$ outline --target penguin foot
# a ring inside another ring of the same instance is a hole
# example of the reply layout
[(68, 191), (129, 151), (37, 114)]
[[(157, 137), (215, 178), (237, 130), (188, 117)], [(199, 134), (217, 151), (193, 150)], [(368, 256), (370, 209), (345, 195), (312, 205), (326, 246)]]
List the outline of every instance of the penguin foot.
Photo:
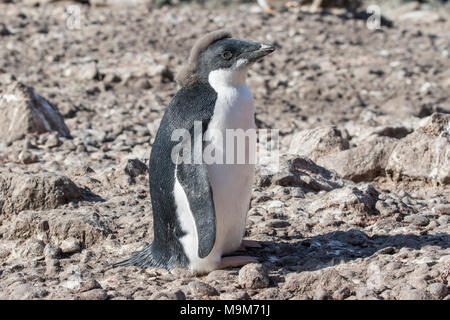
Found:
[(294, 8), (299, 6), (299, 3), (296, 1), (287, 1), (289, 2), (285, 3), (285, 7), (288, 8)]
[(259, 261), (255, 257), (245, 256), (230, 256), (226, 257), (222, 257), (219, 269), (222, 269), (239, 267), (252, 263), (258, 263)]
[(239, 246), (238, 251), (244, 251), (248, 248), (261, 248), (262, 246), (258, 241), (252, 240), (242, 240), (240, 247)]
[(277, 13), (276, 11), (272, 9), (269, 5), (267, 5), (263, 7), (263, 11), (268, 14), (272, 15), (276, 15)]

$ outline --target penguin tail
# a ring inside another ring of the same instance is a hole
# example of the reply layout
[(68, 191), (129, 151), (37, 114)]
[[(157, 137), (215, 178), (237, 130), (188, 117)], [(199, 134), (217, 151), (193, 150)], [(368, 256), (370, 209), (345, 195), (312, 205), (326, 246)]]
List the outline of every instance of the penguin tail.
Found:
[(111, 266), (112, 268), (126, 266), (137, 266), (143, 268), (155, 267), (159, 267), (161, 263), (157, 263), (154, 258), (153, 251), (153, 243), (145, 247), (141, 250), (133, 253), (130, 258), (113, 264)]

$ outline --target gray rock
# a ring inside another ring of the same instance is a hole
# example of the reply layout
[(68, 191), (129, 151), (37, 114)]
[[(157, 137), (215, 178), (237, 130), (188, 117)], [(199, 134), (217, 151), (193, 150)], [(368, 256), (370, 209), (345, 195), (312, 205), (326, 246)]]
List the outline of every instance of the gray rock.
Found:
[(81, 191), (70, 179), (65, 176), (52, 173), (28, 174), (14, 174), (3, 170), (0, 175), (0, 194), (5, 197), (5, 201), (0, 203), (0, 215), (4, 213), (9, 214), (16, 214), (24, 210), (31, 209), (35, 210), (44, 209), (52, 209), (69, 202), (81, 199)]
[(89, 80), (93, 80), (97, 76), (98, 72), (96, 64), (93, 60), (90, 62), (82, 63), (74, 65), (69, 67), (65, 70), (64, 75), (68, 77), (73, 77), (81, 81)]
[(57, 131), (62, 137), (70, 137), (70, 132), (56, 107), (55, 107), (31, 88), (19, 82), (13, 82), (0, 97), (0, 121), (2, 125), (0, 128), (0, 140), (9, 143), (23, 138), (27, 133), (37, 133), (39, 134), (52, 131)]
[(217, 290), (215, 288), (208, 284), (200, 281), (195, 280), (189, 283), (189, 287), (191, 290), (192, 294), (200, 296), (215, 296), (219, 294)]
[(423, 10), (414, 10), (416, 11), (412, 11), (402, 14), (397, 18), (401, 21), (417, 23), (434, 23), (440, 20), (441, 19), (440, 15), (436, 12)]
[(80, 295), (80, 298), (83, 300), (106, 300), (108, 297), (107, 293), (105, 290), (101, 289), (95, 289), (84, 292), (83, 291)]
[(329, 126), (327, 127), (321, 127), (308, 130), (302, 130), (294, 135), (291, 141), (290, 147), (288, 152), (297, 156), (310, 158), (314, 161), (319, 157), (345, 150), (349, 148), (349, 144), (347, 139), (343, 137), (341, 131), (334, 126)]
[(177, 290), (173, 289), (175, 290), (171, 290), (156, 292), (155, 293), (151, 295), (150, 300), (185, 300), (186, 298), (184, 292), (181, 290)]
[(19, 285), (14, 287), (11, 293), (10, 294), (10, 298), (13, 299), (24, 300), (35, 299), (39, 299), (44, 297), (48, 295), (48, 291), (44, 288), (35, 286), (28, 284), (21, 284)]
[(15, 249), (15, 251), (18, 251), (18, 255), (23, 258), (30, 257), (39, 257), (43, 255), (44, 253), (45, 245), (43, 241), (34, 238), (30, 238), (25, 241), (25, 243), (18, 243), (18, 245)]
[(430, 223), (429, 219), (421, 215), (417, 214), (413, 214), (405, 217), (404, 217), (403, 221), (409, 223), (411, 223), (417, 226), (426, 226)]
[[(24, 211), (17, 215), (12, 217), (10, 227), (5, 233), (6, 239), (26, 239), (33, 235), (43, 239), (49, 240), (62, 241), (69, 238), (83, 239), (82, 245), (85, 247), (91, 246), (101, 239), (105, 239), (111, 232), (109, 227), (111, 223), (108, 219), (84, 208), (77, 209), (42, 211), (43, 212), (33, 211)], [(48, 224), (48, 228), (44, 232), (40, 226), (44, 221)]]
[(81, 245), (79, 241), (76, 239), (74, 238), (71, 238), (63, 240), (60, 246), (62, 252), (68, 254), (72, 254), (80, 251), (81, 249)]
[(444, 184), (450, 183), (450, 162), (447, 155), (450, 154), (450, 114), (435, 113), (423, 121), (423, 124), (411, 134), (400, 140), (391, 154), (386, 169), (396, 179), (400, 179), (403, 175), (412, 179), (425, 180), (432, 180)]
[(316, 300), (328, 300), (329, 296), (329, 294), (327, 290), (320, 288), (319, 288), (315, 291), (313, 299)]
[(126, 174), (133, 178), (143, 174), (146, 174), (148, 171), (147, 165), (141, 161), (137, 159), (128, 159), (125, 166), (124, 170)]
[(379, 176), (384, 176), (389, 157), (397, 142), (397, 139), (384, 137), (380, 137), (369, 142), (360, 145), (354, 148), (336, 153), (330, 154), (328, 156), (317, 158), (317, 164), (330, 170), (334, 170), (342, 177), (356, 182), (365, 181), (370, 181)]
[(311, 202), (307, 207), (310, 212), (322, 212), (326, 210), (330, 212), (334, 212), (338, 210), (346, 215), (350, 214), (363, 215), (376, 215), (378, 212), (375, 206), (377, 202), (379, 193), (372, 185), (368, 184), (360, 187), (346, 187), (330, 191), (325, 196)]
[(268, 171), (263, 167), (257, 167), (257, 171), (256, 175), (257, 179), (257, 185), (261, 187), (266, 187), (272, 185), (279, 185), (285, 187), (297, 187), (301, 188), (303, 192), (317, 192), (323, 190), (329, 191), (342, 186), (344, 181), (335, 173), (317, 165), (311, 160), (307, 158), (300, 157), (289, 155), (282, 155), (279, 160), (279, 167), (277, 172)]
[(440, 204), (435, 207), (435, 209), (439, 214), (446, 215), (450, 215), (450, 204)]
[(249, 300), (250, 298), (250, 297), (246, 291), (239, 291), (235, 292), (229, 292), (221, 293), (220, 295), (220, 299), (223, 300)]
[(53, 134), (49, 134), (45, 143), (45, 146), (49, 148), (53, 148), (58, 146), (61, 145), (61, 140), (60, 142), (59, 135), (56, 133), (51, 133)]
[(406, 288), (400, 292), (399, 298), (402, 300), (429, 300), (433, 298), (426, 292), (424, 290), (411, 288)]
[(437, 283), (433, 283), (428, 286), (428, 291), (434, 296), (439, 297), (437, 298), (442, 298), (446, 296), (448, 292), (448, 289), (446, 285), (442, 283), (438, 282)]
[(261, 264), (255, 263), (251, 263), (253, 264), (248, 264), (241, 268), (239, 272), (239, 284), (244, 288), (250, 289), (254, 289), (265, 288), (269, 286), (269, 278), (268, 273), (265, 267)]
[(49, 243), (48, 242), (45, 246), (44, 250), (43, 252), (46, 259), (48, 258), (51, 259), (56, 259), (60, 258), (61, 253), (61, 249)]

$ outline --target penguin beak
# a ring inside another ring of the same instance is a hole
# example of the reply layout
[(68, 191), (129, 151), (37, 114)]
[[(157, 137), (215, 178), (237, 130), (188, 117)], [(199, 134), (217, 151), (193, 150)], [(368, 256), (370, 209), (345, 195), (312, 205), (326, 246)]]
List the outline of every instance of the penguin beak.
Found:
[(247, 57), (250, 62), (255, 62), (260, 60), (264, 57), (270, 54), (275, 51), (275, 47), (271, 45), (263, 44), (259, 44), (259, 45), (256, 50), (255, 50), (248, 52), (248, 53)]

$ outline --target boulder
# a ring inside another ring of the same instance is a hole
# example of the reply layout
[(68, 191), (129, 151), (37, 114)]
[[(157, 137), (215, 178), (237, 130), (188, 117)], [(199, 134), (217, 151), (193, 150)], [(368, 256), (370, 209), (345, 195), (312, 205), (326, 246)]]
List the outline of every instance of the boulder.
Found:
[(411, 134), (400, 140), (389, 157), (386, 169), (396, 180), (406, 177), (416, 180), (432, 181), (443, 184), (450, 184), (450, 114), (434, 113), (429, 117), (424, 119), (421, 126)]
[(6, 170), (0, 171), (0, 215), (5, 214), (15, 214), (28, 209), (34, 210), (51, 209), (57, 208), (59, 205), (78, 200), (82, 197), (82, 192), (70, 179), (64, 176), (53, 173), (25, 174), (12, 173)]
[(333, 126), (328, 126), (326, 127), (322, 127), (300, 131), (293, 136), (290, 144), (289, 153), (304, 157), (309, 157), (314, 161), (318, 158), (325, 155), (338, 152), (349, 148), (348, 140), (345, 138), (340, 130)]
[(333, 214), (346, 216), (350, 215), (365, 216), (378, 214), (379, 212), (376, 208), (376, 204), (378, 199), (379, 193), (372, 185), (368, 184), (357, 187), (352, 187), (348, 186), (330, 191), (324, 196), (313, 201), (307, 206), (307, 210), (310, 212), (316, 213), (325, 211)]
[(51, 242), (61, 246), (61, 252), (72, 253), (78, 251), (83, 247), (89, 247), (105, 239), (111, 232), (110, 222), (96, 213), (94, 210), (83, 208), (76, 210), (70, 210), (58, 209), (40, 212), (27, 210), (11, 218), (8, 228), (0, 228), (0, 232), (3, 233), (5, 238), (10, 240), (34, 238), (41, 240), (47, 243)]
[(315, 164), (313, 161), (308, 158), (291, 155), (284, 155), (280, 157), (278, 170), (273, 170), (273, 167), (269, 170), (262, 166), (257, 168), (256, 178), (257, 180), (256, 184), (260, 187), (267, 187), (271, 185), (279, 185), (285, 187), (299, 187), (305, 192), (318, 192), (322, 190), (329, 191), (343, 186), (343, 180), (335, 173)]
[(357, 182), (364, 181), (370, 181), (379, 176), (384, 176), (386, 167), (391, 153), (393, 150), (398, 140), (393, 138), (383, 137), (378, 137), (369, 142), (364, 143), (354, 148), (325, 156), (318, 159), (317, 164), (331, 170), (335, 171), (343, 178)]
[(0, 122), (3, 124), (0, 127), (0, 142), (10, 143), (17, 140), (24, 138), (27, 133), (40, 134), (47, 132), (55, 131), (64, 137), (70, 137), (70, 132), (57, 108), (37, 93), (34, 89), (19, 82), (12, 82), (7, 88), (0, 97)]

